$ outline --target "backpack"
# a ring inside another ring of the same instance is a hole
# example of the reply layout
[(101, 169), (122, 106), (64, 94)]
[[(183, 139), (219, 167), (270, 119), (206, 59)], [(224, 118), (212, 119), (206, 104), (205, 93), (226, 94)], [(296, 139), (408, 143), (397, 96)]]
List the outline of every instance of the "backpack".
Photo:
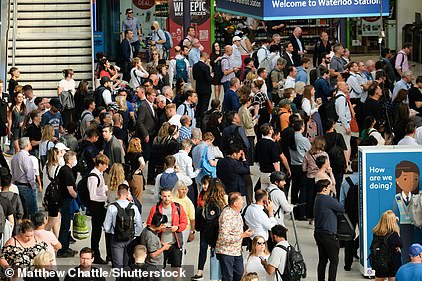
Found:
[(192, 42), (188, 37), (183, 38), (179, 43), (178, 46), (182, 48), (183, 50), (184, 43), (183, 45), (184, 40), (188, 39), (187, 40), (191, 43), (190, 45), (192, 45)]
[(335, 104), (336, 100), (340, 97), (344, 97), (345, 99), (346, 104), (347, 102), (347, 101), (344, 95), (334, 95), (336, 96), (328, 101), (327, 110), (326, 114), (328, 119), (332, 119), (335, 122), (337, 122), (339, 118), (339, 117), (336, 111)]
[(404, 60), (404, 55), (403, 53), (397, 53), (397, 54), (393, 56), (390, 60), (390, 62), (391, 64), (395, 75), (396, 81), (399, 81), (401, 78), (400, 74), (397, 71), (396, 66), (395, 68), (397, 57), (400, 54), (401, 54), (400, 68), (401, 67), (402, 67)]
[(215, 63), (214, 73), (214, 77), (216, 81), (220, 82), (224, 75), (224, 73), (222, 69), (222, 60), (228, 58), (223, 57), (221, 60), (217, 61), (216, 65)]
[(280, 276), (282, 281), (294, 281), (299, 280), (302, 278), (306, 278), (306, 265), (303, 256), (300, 251), (291, 245), (287, 246), (279, 245), (274, 246), (280, 248), (287, 252), (286, 257), (286, 262), (283, 274), (276, 268), (276, 277), (278, 281)]
[[(249, 228), (246, 223), (245, 216), (247, 210), (250, 205), (247, 205), (243, 210), (241, 214), (241, 215), (243, 222), (243, 231), (247, 231)], [(242, 239), (242, 246), (246, 246), (246, 248), (249, 252), (252, 246), (252, 239), (248, 237), (246, 237)]]
[(65, 109), (73, 109), (75, 108), (75, 104), (73, 96), (71, 91), (69, 90), (70, 91), (65, 91), (61, 92), (60, 96), (59, 97), (60, 102), (64, 110)]
[(370, 253), (368, 258), (370, 263), (371, 268), (376, 271), (380, 275), (387, 274), (390, 270), (393, 265), (391, 256), (391, 252), (388, 246), (387, 242), (388, 238), (393, 234), (389, 232), (385, 237), (375, 236), (371, 244), (370, 249)]
[(161, 174), (160, 183), (160, 189), (168, 188), (169, 189), (173, 189), (178, 179), (176, 171), (175, 171), (171, 173), (168, 173), (164, 172)]
[(236, 127), (232, 133), (231, 133), (227, 139), (227, 143), (226, 147), (229, 147), (233, 145), (238, 145), (242, 147), (245, 151), (245, 145), (243, 140), (241, 136), (240, 135), (239, 131), (241, 126), (236, 126)]
[(412, 219), (416, 227), (422, 227), (422, 196), (419, 194), (412, 194), (411, 201), (410, 199), (410, 204), (409, 209), (410, 207), (410, 212), (412, 215)]
[(135, 211), (136, 210), (132, 209), (133, 203), (129, 203), (127, 207), (124, 210), (117, 202), (112, 203), (117, 209), (117, 213), (114, 228), (114, 238), (118, 241), (127, 241), (131, 240), (134, 236), (135, 229), (134, 226), (134, 221)]
[(355, 234), (355, 230), (347, 214), (345, 213), (337, 213), (337, 236), (338, 240), (343, 241), (350, 241), (354, 239), (356, 235)]
[(202, 211), (203, 223), (201, 230), (204, 236), (206, 243), (212, 248), (216, 248), (216, 242), (218, 238), (219, 228), (219, 218), (221, 214), (221, 210), (220, 206), (216, 203), (211, 201), (206, 203)]
[(78, 140), (83, 138), (84, 136), (82, 134), (82, 130), (81, 125), (83, 120), (85, 116), (89, 115), (89, 114), (93, 116), (94, 115), (90, 112), (86, 112), (84, 113), (83, 113), (78, 121), (77, 130), (75, 132), (75, 136)]
[(262, 46), (260, 48), (252, 53), (251, 57), (254, 61), (254, 65), (256, 69), (257, 68), (258, 69), (260, 65), (259, 66), (258, 56), (258, 54), (257, 56), (259, 50), (262, 48), (266, 49)]
[(103, 93), (107, 88), (102, 85), (101, 85), (95, 90), (94, 95), (95, 99), (95, 103), (96, 107), (103, 106), (105, 107), (106, 105), (103, 97)]
[(263, 59), (259, 65), (259, 68), (264, 68), (266, 69), (268, 73), (272, 71), (272, 60), (275, 56), (276, 55), (275, 53), (267, 56), (267, 57)]
[(358, 199), (359, 201), (358, 185), (353, 183), (350, 177), (346, 177), (346, 181), (349, 185), (350, 187), (347, 193), (344, 206), (345, 210), (352, 222), (358, 222), (359, 217), (358, 210), (359, 206)]
[(188, 80), (188, 74), (186, 62), (185, 63), (185, 58), (181, 58), (179, 59), (175, 59), (176, 63), (176, 68), (175, 79), (176, 81), (180, 79), (181, 77), (186, 83)]
[[(171, 35), (168, 31), (163, 31), (164, 33), (166, 42), (162, 44), (162, 45), (165, 50), (169, 50), (173, 47), (173, 43)], [(163, 40), (159, 35), (159, 34), (157, 30), (157, 34), (160, 39)]]
[(77, 154), (77, 158), (78, 160), (76, 165), (75, 170), (80, 173), (84, 173), (88, 168), (88, 165), (86, 160), (84, 156), (85, 154), (85, 147), (82, 147), (80, 143), (79, 146)]
[(329, 149), (328, 149), (327, 153), (329, 157), (330, 163), (336, 164), (335, 165), (335, 167), (340, 167), (342, 168), (338, 170), (344, 170), (346, 166), (346, 161), (344, 156), (344, 152), (342, 148), (337, 144), (338, 133), (335, 134), (335, 138), (334, 145)]
[(89, 208), (91, 203), (89, 190), (87, 185), (88, 179), (88, 178), (92, 176), (96, 177), (98, 181), (97, 185), (97, 189), (99, 187), (100, 183), (100, 179), (98, 175), (94, 173), (91, 173), (87, 176), (82, 178), (79, 182), (77, 186), (77, 191), (81, 202), (85, 207)]
[(272, 79), (271, 77), (274, 70), (273, 68), (272, 70), (268, 71), (269, 74), (268, 75), (266, 79), (265, 78), (265, 83), (267, 87), (267, 93), (270, 94), (273, 92), (273, 88)]
[(47, 187), (45, 192), (44, 201), (45, 205), (49, 208), (56, 208), (60, 206), (61, 205), (62, 197), (59, 188), (57, 173), (59, 169), (60, 166), (57, 166), (54, 172), (54, 173), (53, 177), (50, 177), (47, 167), (49, 166), (46, 167), (46, 172), (47, 176), (50, 181), (50, 183)]

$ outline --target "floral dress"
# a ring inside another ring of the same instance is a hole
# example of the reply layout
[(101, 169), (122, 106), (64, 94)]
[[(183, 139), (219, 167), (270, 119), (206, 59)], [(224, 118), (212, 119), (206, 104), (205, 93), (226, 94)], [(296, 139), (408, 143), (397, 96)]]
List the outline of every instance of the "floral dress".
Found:
[[(0, 255), (0, 258), (4, 258), (8, 263), (11, 268), (28, 268), (32, 266), (33, 260), (41, 251), (47, 251), (48, 245), (44, 242), (39, 242), (35, 239), (36, 244), (30, 247), (25, 248), (15, 237), (13, 237), (14, 241), (14, 245), (8, 245), (2, 248)], [(21, 246), (17, 246), (17, 242), (19, 245)]]

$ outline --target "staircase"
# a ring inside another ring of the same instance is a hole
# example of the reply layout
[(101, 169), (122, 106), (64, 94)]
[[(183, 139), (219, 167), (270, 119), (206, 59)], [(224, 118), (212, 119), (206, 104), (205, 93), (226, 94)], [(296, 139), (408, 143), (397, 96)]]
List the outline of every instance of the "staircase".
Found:
[(68, 68), (73, 69), (75, 73), (74, 78), (78, 86), (80, 80), (85, 79), (92, 85), (93, 69), (91, 15), (91, 0), (10, 0), (10, 25), (8, 43), (8, 69), (14, 65), (20, 70), (21, 74), (19, 85), (31, 84), (36, 96), (52, 97), (57, 95), (58, 82), (63, 78), (62, 70)]

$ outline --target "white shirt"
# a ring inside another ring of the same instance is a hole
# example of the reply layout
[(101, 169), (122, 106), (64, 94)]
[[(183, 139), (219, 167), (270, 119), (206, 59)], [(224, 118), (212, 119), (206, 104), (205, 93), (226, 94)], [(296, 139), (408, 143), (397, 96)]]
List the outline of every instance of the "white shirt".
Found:
[(265, 80), (261, 77), (258, 77), (257, 80), (262, 80), (264, 82), (261, 88), (261, 92), (266, 94), (267, 96), (267, 88)]
[(200, 170), (198, 169), (194, 172), (192, 158), (189, 156), (187, 152), (183, 150), (179, 150), (179, 152), (175, 154), (174, 155), (174, 156), (176, 160), (176, 164), (188, 177), (193, 178), (194, 178), (199, 174)]
[(289, 204), (285, 194), (282, 190), (275, 185), (273, 184), (269, 184), (271, 185), (267, 188), (267, 192), (271, 194), (269, 196), (271, 199), (272, 204), (273, 202), (274, 208), (274, 215), (276, 219), (278, 224), (285, 226), (284, 221), (284, 213), (289, 213), (293, 211), (293, 205)]
[(343, 92), (339, 91), (338, 91), (336, 95), (343, 95), (343, 97), (338, 97), (335, 102), (335, 107), (337, 114), (340, 118), (337, 120), (333, 120), (340, 123), (344, 126), (345, 130), (350, 128), (351, 114), (349, 106), (347, 101), (346, 100), (346, 96)]
[(106, 88), (103, 92), (102, 94), (103, 98), (105, 104), (108, 105), (112, 103), (113, 102), (112, 99), (112, 95), (110, 90)]
[[(157, 200), (159, 199), (160, 187), (160, 182), (162, 174), (161, 172), (159, 175), (157, 175), (155, 182), (154, 194), (154, 198)], [(191, 178), (186, 175), (182, 173), (177, 172), (176, 174), (178, 178), (178, 180), (182, 181), (188, 186), (192, 185), (193, 182), (192, 182)], [(173, 173), (174, 171), (174, 169), (173, 168), (169, 168), (164, 171), (166, 173)]]
[(248, 227), (254, 230), (254, 234), (249, 238), (253, 239), (256, 236), (263, 236), (266, 242), (268, 239), (268, 231), (278, 223), (274, 217), (268, 217), (264, 210), (264, 206), (256, 204), (251, 204), (247, 209), (244, 217), (246, 223)]
[[(258, 280), (266, 281), (270, 280), (271, 276), (267, 274), (267, 273), (264, 267), (261, 263), (261, 258), (254, 255), (252, 255), (246, 259), (245, 266), (245, 274), (253, 272), (257, 273), (259, 279)], [(267, 261), (270, 255), (262, 255)]]
[[(114, 234), (114, 228), (116, 224), (117, 212), (118, 212), (117, 207), (112, 204), (108, 206), (106, 216), (103, 225), (105, 233), (109, 233)], [(133, 204), (131, 208), (132, 209), (134, 210), (134, 224), (135, 236), (139, 236), (142, 230), (142, 220), (141, 216), (137, 207)], [(125, 209), (129, 204), (130, 202), (127, 200), (116, 200), (117, 204), (119, 204), (121, 208)]]
[(268, 57), (269, 53), (270, 54), (268, 49), (266, 48), (268, 47), (262, 46), (257, 52), (257, 56), (259, 64), (261, 64), (261, 63), (264, 59)]
[[(168, 70), (170, 86), (172, 86), (174, 78), (176, 71), (176, 59), (184, 59), (184, 60), (186, 64), (186, 68), (188, 71), (188, 78), (190, 75), (189, 76), (190, 68), (190, 64), (188, 60), (183, 56), (179, 54), (177, 55), (176, 55), (174, 59), (170, 60), (169, 64), (169, 68)], [(184, 82), (188, 82), (190, 81), (186, 81)]]
[(240, 51), (240, 47), (237, 47), (234, 43), (233, 45), (233, 52), (231, 56), (232, 61), (233, 63), (233, 67), (239, 67), (239, 69), (242, 65), (242, 60)]
[(130, 70), (130, 76), (131, 78), (130, 83), (133, 89), (137, 89), (135, 88), (141, 85), (140, 84), (141, 78), (148, 78), (149, 74), (141, 65), (141, 68), (139, 69), (135, 67)]
[[(90, 200), (97, 202), (106, 202), (108, 198), (106, 194), (106, 193), (108, 189), (105, 183), (103, 175), (97, 168), (95, 168), (90, 172), (98, 175), (98, 177), (92, 176), (88, 177), (87, 184), (90, 196)], [(98, 185), (98, 178), (99, 178), (100, 179), (100, 183)]]
[(76, 91), (76, 83), (74, 79), (66, 80), (67, 79), (62, 79), (59, 83), (59, 85), (58, 85), (61, 89), (63, 91), (69, 91), (69, 89), (72, 93), (74, 95)]
[[(283, 249), (279, 247), (274, 247), (270, 256), (268, 260), (268, 263), (279, 270), (280, 274), (283, 274), (284, 272), (286, 262), (287, 252)], [(289, 245), (288, 241), (281, 241), (276, 245), (281, 245), (287, 248)], [(276, 275), (277, 270), (275, 272), (271, 277), (273, 278), (269, 280), (277, 280)]]
[(418, 145), (418, 144), (415, 138), (411, 137), (407, 135), (397, 143), (399, 144), (397, 145)]
[(302, 107), (303, 111), (308, 115), (306, 116), (311, 116), (315, 113), (318, 112), (318, 108), (316, 107), (315, 106), (315, 101), (314, 103), (314, 107), (312, 108), (310, 100), (306, 98), (303, 98), (302, 103)]
[(295, 86), (295, 78), (291, 77), (292, 76), (287, 76), (287, 77), (284, 84), (283, 89), (293, 88), (294, 90)]

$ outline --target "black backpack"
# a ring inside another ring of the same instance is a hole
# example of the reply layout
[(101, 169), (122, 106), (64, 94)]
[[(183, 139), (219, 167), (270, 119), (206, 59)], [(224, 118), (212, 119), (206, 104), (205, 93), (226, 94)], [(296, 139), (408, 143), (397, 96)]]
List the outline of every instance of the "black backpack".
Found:
[(335, 134), (335, 138), (334, 145), (329, 149), (328, 149), (327, 153), (329, 157), (330, 163), (332, 163), (333, 170), (337, 170), (336, 167), (341, 167), (339, 170), (343, 172), (346, 166), (346, 161), (344, 155), (344, 151), (337, 143), (338, 133)]
[(222, 69), (222, 64), (221, 64), (223, 59), (227, 59), (228, 58), (224, 57), (222, 59), (216, 62), (214, 69), (214, 77), (216, 81), (220, 82), (224, 75), (224, 73)]
[(278, 281), (280, 276), (282, 281), (294, 281), (299, 280), (302, 278), (306, 278), (306, 265), (303, 256), (299, 250), (294, 247), (290, 245), (286, 247), (282, 245), (277, 245), (274, 247), (279, 247), (287, 252), (285, 268), (282, 275), (276, 267), (276, 277), (277, 281)]
[(339, 117), (336, 111), (335, 104), (336, 100), (340, 97), (344, 97), (345, 98), (345, 102), (347, 105), (347, 101), (345, 96), (343, 95), (335, 95), (335, 97), (331, 98), (328, 102), (327, 106), (327, 110), (326, 115), (328, 119), (332, 119), (335, 122), (337, 122), (339, 118)]
[(134, 225), (134, 221), (135, 211), (136, 210), (132, 209), (133, 203), (129, 203), (127, 207), (124, 210), (117, 202), (112, 203), (117, 209), (117, 213), (114, 228), (114, 239), (122, 242), (131, 240), (134, 236), (135, 229)]
[[(281, 204), (276, 211), (274, 213), (274, 217), (278, 216), (278, 218), (279, 218), (285, 214), (281, 213), (280, 215), (281, 208)], [(283, 191), (277, 188), (274, 189), (272, 189), (268, 194), (268, 198), (270, 201), (274, 201), (271, 198), (271, 193), (272, 193), (277, 190), (280, 190), (282, 193)]]
[(46, 166), (46, 172), (47, 176), (50, 181), (50, 183), (47, 187), (45, 192), (44, 201), (45, 205), (49, 208), (56, 208), (60, 206), (61, 205), (62, 197), (61, 193), (60, 193), (57, 175), (58, 170), (61, 166), (57, 166), (54, 172), (53, 178), (52, 176), (51, 178), (48, 172), (48, 168)]
[(359, 194), (358, 185), (353, 183), (350, 177), (346, 177), (346, 181), (349, 185), (350, 187), (347, 193), (347, 195), (345, 201), (345, 210), (349, 217), (352, 222), (358, 222), (359, 216), (358, 212), (359, 204), (358, 206)]
[(343, 241), (350, 241), (354, 239), (356, 235), (354, 227), (351, 222), (347, 214), (345, 213), (337, 213), (337, 236), (338, 240)]
[(370, 249), (370, 253), (368, 258), (370, 263), (371, 268), (376, 271), (378, 275), (388, 274), (393, 265), (390, 248), (388, 246), (387, 242), (388, 238), (393, 234), (389, 233), (385, 237), (375, 236), (371, 244)]
[(401, 54), (400, 66), (402, 66), (402, 65), (404, 61), (404, 55), (403, 53), (397, 53), (397, 54), (393, 56), (390, 60), (390, 62), (391, 64), (395, 75), (396, 81), (399, 81), (401, 78), (400, 74), (398, 73), (396, 68), (395, 67), (396, 62), (397, 58), (398, 55)]
[(215, 202), (211, 201), (206, 203), (203, 209), (202, 214), (202, 225), (201, 230), (203, 234), (204, 238), (206, 242), (211, 248), (215, 248), (218, 237), (219, 227), (219, 218), (221, 214), (221, 209), (219, 205)]
[(92, 176), (96, 177), (98, 181), (97, 185), (97, 189), (99, 187), (100, 183), (100, 179), (98, 175), (94, 173), (91, 173), (87, 176), (82, 178), (79, 182), (77, 186), (77, 191), (82, 204), (86, 207), (89, 208), (91, 203), (89, 190), (87, 186), (88, 178)]
[(315, 81), (319, 78), (318, 77), (317, 68), (311, 70), (309, 76), (310, 74), (310, 85), (314, 86)]
[(245, 145), (243, 140), (239, 133), (240, 127), (241, 126), (236, 126), (236, 127), (232, 133), (231, 133), (227, 139), (227, 144), (224, 146), (227, 147), (227, 148), (233, 145), (238, 145), (242, 147), (245, 152)]

